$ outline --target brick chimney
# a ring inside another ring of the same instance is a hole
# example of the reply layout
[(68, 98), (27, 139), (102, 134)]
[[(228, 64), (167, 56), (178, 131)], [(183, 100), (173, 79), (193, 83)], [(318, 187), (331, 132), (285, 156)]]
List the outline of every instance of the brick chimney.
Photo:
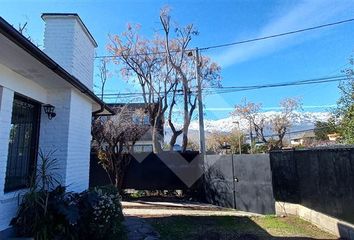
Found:
[(71, 74), (92, 90), (93, 86), (94, 50), (98, 45), (78, 15), (74, 13), (45, 13), (41, 15), (45, 23), (44, 44), (44, 52)]

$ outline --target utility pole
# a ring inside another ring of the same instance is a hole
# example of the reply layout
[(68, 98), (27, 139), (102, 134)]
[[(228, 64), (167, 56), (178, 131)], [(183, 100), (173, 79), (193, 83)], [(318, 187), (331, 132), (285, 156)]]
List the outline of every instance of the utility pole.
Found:
[(238, 130), (239, 131), (238, 136), (239, 150), (239, 154), (242, 154), (241, 143), (241, 133), (240, 124), (237, 120)]
[(250, 151), (252, 155), (253, 153), (253, 141), (252, 126), (251, 121), (249, 121), (250, 129)]
[(232, 123), (236, 123), (238, 127), (237, 129), (238, 131), (238, 140), (239, 154), (242, 154), (241, 143), (241, 132), (240, 125), (239, 121), (236, 121)]
[(204, 158), (206, 153), (205, 144), (205, 139), (204, 120), (203, 104), (202, 99), (202, 89), (200, 75), (200, 69), (199, 52), (198, 48), (195, 49), (196, 61), (195, 63), (196, 67), (196, 76), (197, 84), (198, 98), (198, 102), (199, 122), (199, 140), (200, 146), (199, 150), (204, 160)]

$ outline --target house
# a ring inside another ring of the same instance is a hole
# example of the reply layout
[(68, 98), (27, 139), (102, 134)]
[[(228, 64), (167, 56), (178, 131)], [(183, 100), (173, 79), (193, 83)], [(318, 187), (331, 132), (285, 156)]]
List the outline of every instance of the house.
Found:
[(305, 144), (310, 142), (314, 140), (315, 138), (315, 133), (312, 131), (307, 131), (305, 132), (299, 133), (294, 136), (290, 139), (290, 143), (292, 146), (296, 146), (305, 145)]
[(55, 151), (53, 156), (60, 162), (59, 172), (61, 184), (67, 186), (69, 191), (81, 191), (88, 188), (89, 179), (90, 135), (92, 115), (113, 114), (114, 112), (92, 92), (93, 82), (93, 68), (94, 50), (98, 45), (80, 18), (77, 14), (63, 14), (51, 13), (41, 15), (45, 23), (44, 46), (44, 52), (39, 49), (2, 18), (0, 17), (0, 142), (0, 231), (9, 227), (9, 222), (16, 213), (21, 196), (26, 190), (30, 177), (35, 169), (39, 148), (44, 152)]
[[(141, 125), (150, 126), (152, 125), (154, 120), (150, 118), (148, 111), (146, 108), (148, 106), (144, 103), (116, 103), (112, 104), (106, 104), (113, 109), (117, 108), (121, 108), (125, 106), (129, 109), (130, 114), (132, 123)], [(153, 150), (152, 128), (150, 127), (142, 137), (140, 140), (135, 143), (133, 148), (134, 152), (152, 152)], [(158, 125), (158, 140), (161, 146), (163, 146), (164, 140), (164, 124), (163, 119)], [(156, 103), (155, 106), (159, 106)]]
[(327, 136), (329, 140), (329, 141), (334, 142), (339, 141), (337, 140), (341, 139), (341, 135), (338, 133), (330, 133), (332, 134), (327, 134)]

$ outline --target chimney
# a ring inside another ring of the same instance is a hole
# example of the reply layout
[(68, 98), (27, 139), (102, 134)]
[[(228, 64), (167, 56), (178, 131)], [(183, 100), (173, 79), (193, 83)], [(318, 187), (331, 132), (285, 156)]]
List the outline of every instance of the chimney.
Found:
[(49, 56), (67, 71), (78, 79), (90, 89), (93, 90), (94, 50), (98, 45), (78, 15), (74, 13), (45, 13), (41, 15), (45, 23), (44, 44), (44, 52)]

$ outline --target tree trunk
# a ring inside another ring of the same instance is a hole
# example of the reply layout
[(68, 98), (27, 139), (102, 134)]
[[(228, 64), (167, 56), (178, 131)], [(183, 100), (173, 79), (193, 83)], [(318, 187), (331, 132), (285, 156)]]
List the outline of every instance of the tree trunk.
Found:
[(186, 118), (185, 119), (183, 130), (182, 148), (182, 152), (185, 152), (187, 148), (188, 142), (188, 131), (190, 123), (189, 113), (188, 113)]
[(182, 152), (185, 152), (187, 148), (188, 142), (188, 128), (186, 133), (183, 133), (182, 146)]
[(182, 131), (173, 131), (173, 133), (170, 140), (169, 145), (170, 149), (168, 150), (173, 151), (173, 148), (176, 143), (176, 141), (178, 137), (178, 136), (182, 134)]
[(159, 139), (159, 133), (158, 128), (157, 126), (153, 126), (152, 133), (153, 150), (154, 153), (158, 153), (162, 151), (161, 145)]

